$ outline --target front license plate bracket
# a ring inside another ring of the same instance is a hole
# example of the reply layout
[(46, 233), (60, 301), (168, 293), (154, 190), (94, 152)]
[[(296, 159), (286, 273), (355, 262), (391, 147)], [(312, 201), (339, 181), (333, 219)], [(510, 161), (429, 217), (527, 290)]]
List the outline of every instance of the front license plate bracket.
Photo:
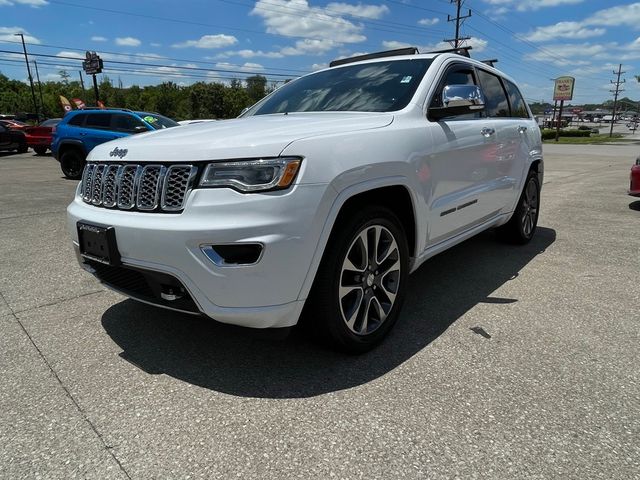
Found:
[(115, 266), (121, 264), (121, 259), (117, 247), (114, 227), (89, 224), (82, 222), (77, 222), (78, 237), (80, 252), (83, 257), (92, 260), (105, 264)]

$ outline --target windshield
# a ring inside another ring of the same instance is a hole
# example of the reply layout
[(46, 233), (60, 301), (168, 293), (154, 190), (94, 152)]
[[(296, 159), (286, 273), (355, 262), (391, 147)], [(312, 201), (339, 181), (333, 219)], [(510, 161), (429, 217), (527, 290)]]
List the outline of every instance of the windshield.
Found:
[(152, 126), (156, 130), (178, 126), (180, 125), (173, 120), (167, 117), (157, 114), (153, 113), (141, 112), (136, 112), (143, 120)]
[(247, 112), (247, 115), (258, 115), (280, 113), (322, 111), (387, 112), (402, 109), (408, 104), (432, 61), (431, 59), (409, 59), (354, 65), (330, 69), (303, 77), (285, 85)]

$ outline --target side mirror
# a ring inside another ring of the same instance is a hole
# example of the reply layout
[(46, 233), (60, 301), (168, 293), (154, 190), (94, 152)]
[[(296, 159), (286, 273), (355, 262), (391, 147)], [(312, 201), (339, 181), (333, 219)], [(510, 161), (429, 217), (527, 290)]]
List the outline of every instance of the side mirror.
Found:
[(430, 108), (428, 111), (429, 117), (436, 120), (451, 116), (472, 113), (485, 109), (485, 99), (482, 91), (480, 87), (473, 85), (448, 85), (443, 89), (442, 96), (442, 107)]

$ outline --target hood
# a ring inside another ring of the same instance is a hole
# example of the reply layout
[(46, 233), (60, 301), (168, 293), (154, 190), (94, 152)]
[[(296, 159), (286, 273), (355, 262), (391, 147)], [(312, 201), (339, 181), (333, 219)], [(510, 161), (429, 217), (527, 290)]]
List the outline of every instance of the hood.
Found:
[[(125, 137), (102, 144), (94, 148), (89, 156), (89, 160), (140, 161), (167, 162), (213, 160), (277, 156), (292, 142), (299, 139), (330, 134), (379, 128), (389, 125), (393, 120), (393, 115), (380, 113), (322, 112), (254, 116), (237, 119), (199, 123)], [(109, 155), (114, 151), (118, 154)]]

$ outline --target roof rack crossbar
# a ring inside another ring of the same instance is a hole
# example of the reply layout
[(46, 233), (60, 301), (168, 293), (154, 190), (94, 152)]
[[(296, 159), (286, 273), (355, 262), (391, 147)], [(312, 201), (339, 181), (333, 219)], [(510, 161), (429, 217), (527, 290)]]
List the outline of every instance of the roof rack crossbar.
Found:
[(330, 62), (329, 67), (333, 67), (356, 62), (371, 59), (395, 56), (406, 55), (414, 55), (419, 53), (417, 47), (408, 47), (404, 48), (391, 50), (372, 53), (370, 54), (360, 55), (343, 59), (334, 60)]

